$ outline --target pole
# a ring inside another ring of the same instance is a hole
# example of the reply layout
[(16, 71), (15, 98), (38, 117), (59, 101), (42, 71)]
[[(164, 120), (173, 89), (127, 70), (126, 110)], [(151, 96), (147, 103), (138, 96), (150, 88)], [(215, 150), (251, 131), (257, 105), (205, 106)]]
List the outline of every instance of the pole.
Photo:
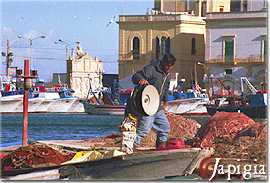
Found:
[(30, 75), (30, 66), (29, 68), (30, 63), (29, 59), (25, 59), (24, 62), (24, 88), (23, 105), (23, 135), (22, 140), (23, 144), (21, 145), (26, 146), (27, 146), (28, 136), (28, 99), (29, 89), (29, 85), (31, 81), (29, 77)]
[(214, 90), (213, 81), (213, 77), (210, 77), (211, 84), (212, 94), (212, 98), (214, 95)]
[(194, 69), (194, 75), (195, 85), (197, 85), (197, 62), (195, 60)]
[(65, 45), (66, 53), (66, 58), (68, 61), (68, 49), (67, 45)]
[(6, 56), (6, 74), (8, 77), (8, 69), (10, 65), (9, 62), (9, 55), (10, 49), (9, 40), (7, 40), (7, 44), (6, 47), (7, 45)]
[[(31, 62), (33, 64), (32, 59), (32, 42), (33, 42), (31, 38), (29, 40), (29, 59)], [(32, 65), (32, 66), (33, 66), (33, 65)]]

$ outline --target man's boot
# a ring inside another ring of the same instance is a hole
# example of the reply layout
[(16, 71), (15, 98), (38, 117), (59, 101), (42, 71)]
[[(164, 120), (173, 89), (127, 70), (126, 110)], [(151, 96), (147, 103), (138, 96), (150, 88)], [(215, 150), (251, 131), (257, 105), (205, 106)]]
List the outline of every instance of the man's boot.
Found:
[(157, 150), (166, 150), (167, 146), (167, 142), (159, 142), (158, 144), (157, 142), (156, 149)]

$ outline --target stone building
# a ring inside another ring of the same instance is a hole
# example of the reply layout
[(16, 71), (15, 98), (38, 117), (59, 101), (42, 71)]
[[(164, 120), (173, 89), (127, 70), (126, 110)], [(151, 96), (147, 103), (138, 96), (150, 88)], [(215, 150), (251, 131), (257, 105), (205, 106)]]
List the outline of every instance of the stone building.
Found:
[[(201, 84), (208, 84), (210, 75), (219, 79), (223, 79), (225, 83), (229, 80), (236, 80), (230, 84), (233, 89), (242, 75), (249, 78), (256, 86), (265, 81), (266, 54), (267, 47), (266, 8), (267, 4), (266, 0), (259, 0), (255, 1), (251, 0), (155, 0), (153, 9), (144, 15), (119, 15), (119, 79), (127, 78), (155, 58), (160, 58), (164, 53), (169, 52), (175, 55), (177, 60), (173, 72), (179, 73), (178, 80), (185, 79), (187, 83), (196, 80)], [(231, 53), (227, 52), (231, 49)]]
[(103, 68), (103, 62), (96, 58), (97, 57), (94, 58), (87, 53), (83, 51), (79, 44), (79, 42), (76, 43), (78, 44), (72, 56), (67, 61), (67, 76), (68, 86), (75, 91), (74, 96), (76, 96), (80, 98), (86, 98), (88, 95), (88, 93), (91, 85), (92, 91), (96, 91), (102, 88), (103, 86), (102, 82)]
[(186, 82), (190, 84), (192, 80), (198, 80), (199, 83), (202, 83), (203, 73), (203, 68), (196, 66), (198, 62), (204, 61), (205, 18), (201, 16), (202, 1), (188, 3), (188, 1), (156, 0), (154, 4), (153, 10), (145, 15), (119, 15), (119, 78), (122, 79), (130, 76), (138, 70), (143, 68), (147, 63), (148, 65), (153, 58), (161, 58), (164, 53), (169, 52), (175, 56), (177, 60), (174, 68), (173, 73), (179, 73), (178, 78), (185, 78)]
[(211, 80), (214, 78), (213, 84), (217, 87), (213, 87), (216, 93), (221, 91), (217, 91), (221, 84), (216, 80), (221, 80), (224, 86), (228, 86), (237, 93), (237, 91), (240, 92), (240, 77), (247, 77), (252, 84), (258, 89), (260, 89), (260, 84), (266, 81), (267, 53), (267, 19), (266, 2), (262, 0), (254, 1), (250, 0), (244, 1), (233, 1), (230, 6), (230, 12), (218, 12), (208, 13), (206, 19), (207, 24), (205, 54), (205, 66), (206, 74), (205, 77), (205, 82), (209, 82), (209, 76), (211, 76)]
[(230, 10), (230, 5), (231, 0), (155, 0), (154, 6), (153, 10), (160, 12), (158, 13), (173, 14), (177, 14), (185, 12), (196, 16), (205, 17), (207, 12), (229, 12)]

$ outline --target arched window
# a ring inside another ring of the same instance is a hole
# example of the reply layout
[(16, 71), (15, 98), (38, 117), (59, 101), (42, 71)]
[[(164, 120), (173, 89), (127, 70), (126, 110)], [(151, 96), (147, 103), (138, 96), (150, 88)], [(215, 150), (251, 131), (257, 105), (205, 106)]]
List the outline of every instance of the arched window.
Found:
[(160, 55), (160, 41), (158, 37), (156, 37), (156, 59), (158, 59)]
[(166, 44), (167, 38), (163, 36), (162, 38), (161, 36), (161, 46), (159, 47), (161, 47), (160, 51), (160, 55), (163, 56), (165, 54), (166, 48)]
[(170, 53), (170, 37), (168, 37), (165, 44), (165, 53)]
[(140, 41), (138, 37), (134, 37), (133, 40), (133, 47), (132, 51), (133, 55), (133, 59), (139, 59), (140, 57)]

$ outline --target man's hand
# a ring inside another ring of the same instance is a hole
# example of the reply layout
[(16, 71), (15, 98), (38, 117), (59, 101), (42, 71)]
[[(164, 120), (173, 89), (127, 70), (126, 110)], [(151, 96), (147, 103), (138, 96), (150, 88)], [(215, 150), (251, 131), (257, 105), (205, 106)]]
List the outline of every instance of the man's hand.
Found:
[(166, 112), (167, 114), (168, 110), (168, 102), (167, 101), (163, 101), (163, 106), (162, 104), (164, 112)]
[(149, 85), (149, 82), (147, 80), (143, 79), (141, 79), (138, 84), (142, 86), (147, 85)]

